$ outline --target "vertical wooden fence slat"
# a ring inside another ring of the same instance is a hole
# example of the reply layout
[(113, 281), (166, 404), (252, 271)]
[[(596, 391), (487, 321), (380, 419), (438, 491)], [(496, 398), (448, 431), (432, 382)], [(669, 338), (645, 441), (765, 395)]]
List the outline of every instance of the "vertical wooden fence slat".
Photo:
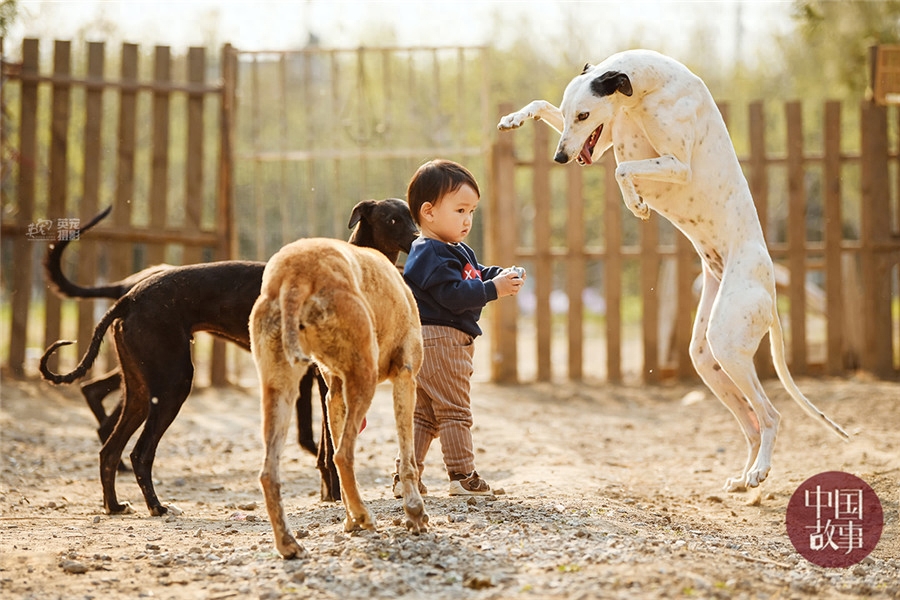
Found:
[[(204, 133), (204, 95), (199, 92), (190, 92), (187, 97), (187, 132), (185, 220), (185, 230), (200, 232), (201, 227), (204, 201), (203, 194), (204, 175), (203, 171)], [(188, 49), (187, 82), (194, 84), (205, 84), (205, 49), (201, 47), (192, 47)], [(184, 263), (199, 263), (202, 259), (202, 248), (194, 246), (184, 248)]]
[[(281, 244), (285, 245), (295, 239), (293, 213), (290, 208), (288, 202), (289, 195), (287, 181), (287, 160), (279, 160), (279, 208), (281, 219)], [(286, 153), (288, 145), (289, 133), (287, 110), (287, 55), (283, 53), (279, 56), (278, 70), (280, 99), (279, 106), (279, 148), (282, 154)]]
[(533, 191), (534, 205), (534, 219), (533, 223), (535, 250), (535, 274), (534, 285), (536, 297), (536, 345), (537, 381), (547, 381), (551, 380), (551, 353), (552, 319), (550, 300), (553, 284), (553, 273), (550, 246), (551, 241), (550, 204), (551, 200), (549, 175), (550, 165), (549, 152), (547, 148), (549, 128), (542, 123), (535, 128), (534, 145)]
[[(68, 172), (68, 132), (70, 116), (70, 85), (63, 81), (55, 81), (52, 86), (49, 157), (49, 180), (47, 210), (47, 218), (54, 222), (54, 239), (67, 235), (69, 228), (67, 223), (64, 228), (59, 226), (68, 218), (66, 211)], [(45, 294), (44, 348), (61, 338), (61, 300), (59, 296), (51, 292)], [(69, 41), (56, 41), (54, 45), (54, 75), (64, 79), (71, 75), (71, 46)], [(47, 365), (53, 370), (58, 369), (58, 355), (54, 354)]]
[(674, 336), (676, 347), (674, 351), (677, 359), (676, 375), (679, 379), (685, 380), (697, 377), (689, 353), (692, 328), (692, 312), (696, 309), (697, 300), (693, 292), (693, 282), (697, 274), (695, 265), (696, 255), (694, 248), (686, 236), (677, 231), (676, 237), (677, 313)]
[(657, 290), (659, 280), (660, 260), (658, 252), (659, 224), (659, 215), (653, 215), (650, 220), (640, 223), (640, 283), (642, 302), (642, 323), (643, 357), (642, 380), (648, 383), (653, 383), (659, 381), (659, 321), (658, 317), (659, 301)]
[[(135, 169), (137, 88), (126, 87), (119, 90), (118, 136), (116, 178), (116, 182), (112, 220), (117, 230), (131, 230)], [(110, 279), (119, 279), (128, 275), (133, 271), (133, 244), (126, 242), (112, 242), (110, 246)], [(120, 80), (126, 84), (137, 83), (138, 73), (138, 46), (134, 44), (122, 43)], [(117, 358), (113, 344), (107, 344), (105, 353), (108, 364), (117, 364)]]
[[(169, 170), (170, 92), (163, 90), (154, 90), (152, 98), (152, 127), (151, 174), (149, 196), (150, 227), (156, 229), (164, 229), (167, 221)], [(171, 60), (169, 47), (158, 45), (155, 49), (154, 64), (154, 81), (163, 85), (171, 81)], [(165, 261), (165, 244), (150, 244), (148, 248), (148, 260), (150, 264), (158, 264)]]
[[(88, 48), (87, 79), (94, 83), (86, 87), (85, 98), (84, 154), (83, 175), (83, 192), (79, 212), (82, 218), (89, 218), (98, 213), (100, 192), (100, 168), (102, 160), (103, 89), (101, 84), (104, 74), (105, 47), (103, 42), (90, 42)], [(88, 235), (78, 242), (79, 254), (78, 281), (88, 284), (96, 280), (97, 273), (98, 243)], [(89, 345), (93, 330), (96, 323), (94, 316), (94, 301), (85, 299), (78, 302), (78, 356), (83, 356)]]
[[(134, 197), (134, 190), (136, 135), (136, 88), (125, 87), (120, 91), (119, 110), (116, 189), (115, 194), (115, 206), (112, 217), (117, 229), (126, 230), (131, 228), (132, 205)], [(126, 276), (132, 272), (132, 244), (125, 242), (115, 242), (111, 253), (112, 277), (116, 279)], [(125, 83), (137, 83), (138, 67), (138, 45), (123, 43), (122, 49), (121, 80)]]
[(888, 152), (886, 108), (864, 101), (862, 105), (862, 138), (861, 151), (862, 186), (861, 252), (863, 281), (867, 306), (864, 317), (866, 325), (866, 342), (862, 355), (862, 367), (879, 376), (886, 377), (893, 374), (892, 330), (886, 324), (891, 323), (891, 277), (889, 256), (882, 245), (890, 240), (890, 221), (886, 216), (890, 214), (890, 193), (888, 181)]
[(619, 188), (614, 176), (616, 164), (612, 153), (607, 153), (602, 163), (604, 170), (604, 187), (605, 205), (604, 209), (605, 239), (604, 290), (606, 306), (606, 326), (607, 378), (610, 383), (618, 383), (622, 381), (621, 349), (622, 337), (621, 308), (622, 278), (623, 263), (621, 249), (622, 238), (621, 229), (621, 210), (622, 202)]
[[(514, 135), (500, 135), (493, 146), (492, 167), (493, 181), (490, 187), (494, 195), (494, 201), (489, 204), (485, 225), (487, 235), (485, 241), (488, 261), (492, 264), (512, 264), (518, 242), (518, 221), (516, 208), (514, 170), (515, 166)], [(496, 303), (491, 308), (492, 316), (490, 320), (491, 334), (491, 377), (493, 381), (504, 383), (514, 383), (518, 380), (516, 333), (517, 311), (514, 302), (509, 310), (498, 310)], [(512, 112), (512, 104), (500, 104), (500, 115)]]
[[(34, 217), (37, 156), (37, 123), (38, 85), (36, 81), (24, 80), (21, 85), (19, 135), (20, 141), (18, 183), (18, 216), (23, 223), (31, 223)], [(28, 238), (21, 236), (14, 239), (13, 254), (16, 267), (13, 274), (11, 335), (9, 359), (10, 370), (17, 376), (24, 375), (25, 350), (27, 343), (27, 325), (31, 292), (32, 264), (32, 245)], [(30, 38), (23, 40), (22, 76), (37, 76), (39, 72), (39, 40)]]
[[(749, 118), (750, 156), (749, 160), (750, 174), (748, 181), (765, 238), (768, 242), (769, 235), (768, 228), (769, 178), (765, 136), (766, 124), (763, 101), (756, 101), (749, 104)], [(767, 332), (763, 337), (754, 359), (758, 375), (761, 379), (770, 378), (775, 374), (771, 356), (769, 336)]]
[(585, 244), (584, 221), (583, 181), (582, 168), (575, 166), (566, 168), (567, 231), (566, 290), (569, 304), (567, 319), (568, 355), (568, 378), (577, 381), (583, 379), (584, 314), (583, 291), (586, 287), (586, 259), (582, 250)]
[(806, 312), (805, 282), (806, 278), (806, 194), (805, 189), (803, 155), (802, 109), (799, 100), (786, 103), (787, 129), (788, 200), (788, 231), (790, 283), (789, 287), (790, 311), (791, 369), (795, 375), (803, 375), (807, 373)]
[[(330, 52), (331, 64), (331, 95), (332, 105), (337, 111), (341, 105), (341, 95), (342, 83), (340, 80), (340, 61), (337, 52)], [(342, 176), (342, 170), (343, 162), (339, 159), (334, 161), (333, 182), (336, 198), (342, 198), (344, 193), (344, 188)], [(328, 206), (332, 235), (337, 237), (337, 232), (340, 231), (336, 216), (337, 212), (334, 207), (334, 203), (329, 203)]]
[(258, 156), (262, 149), (260, 145), (261, 134), (260, 91), (259, 63), (258, 55), (254, 54), (251, 66), (251, 88), (250, 92), (252, 111), (250, 118), (251, 124), (251, 140), (254, 156), (252, 168), (253, 169), (252, 184), (256, 223), (255, 225), (256, 237), (256, 260), (263, 261), (268, 258), (268, 251), (266, 245), (266, 221), (261, 184), (262, 165), (261, 160)]
[(826, 374), (837, 375), (843, 370), (843, 284), (841, 274), (843, 232), (842, 227), (841, 198), (841, 103), (836, 101), (830, 101), (825, 104), (823, 185), (825, 260), (825, 284), (827, 319), (826, 324)]
[[(233, 148), (235, 128), (234, 112), (237, 69), (237, 55), (230, 44), (226, 44), (221, 53), (221, 71), (223, 83), (223, 90), (219, 107), (219, 157), (216, 190), (216, 230), (219, 235), (219, 243), (215, 250), (215, 260), (229, 260), (235, 258), (236, 238), (236, 228), (234, 224), (233, 177)], [(213, 386), (224, 386), (228, 381), (227, 347), (223, 340), (215, 339), (213, 345), (213, 351), (210, 378)]]

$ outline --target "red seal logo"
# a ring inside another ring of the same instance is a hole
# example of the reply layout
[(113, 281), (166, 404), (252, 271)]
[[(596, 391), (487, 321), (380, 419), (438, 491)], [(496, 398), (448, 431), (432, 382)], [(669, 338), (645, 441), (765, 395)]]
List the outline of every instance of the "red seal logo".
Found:
[(883, 509), (875, 492), (865, 481), (849, 473), (834, 471), (818, 474), (808, 479), (799, 486), (790, 499), (786, 514), (787, 533), (796, 550), (807, 560), (819, 566), (830, 568), (845, 568), (859, 563), (876, 547), (883, 530)]

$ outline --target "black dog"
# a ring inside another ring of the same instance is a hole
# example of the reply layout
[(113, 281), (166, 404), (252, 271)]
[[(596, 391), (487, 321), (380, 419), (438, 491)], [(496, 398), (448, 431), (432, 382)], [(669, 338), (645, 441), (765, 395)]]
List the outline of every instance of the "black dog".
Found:
[[(331, 460), (331, 448), (327, 430), (323, 428), (320, 439), (324, 441), (324, 447), (314, 441), (312, 422), (312, 387), (315, 380), (320, 392), (320, 402), (325, 410), (327, 386), (313, 364), (301, 380), (296, 407), (298, 422), (298, 439), (300, 446), (317, 456), (318, 468), (322, 472), (323, 482), (321, 496), (323, 501), (335, 501), (340, 499), (339, 480)], [(58, 295), (73, 298), (107, 298), (118, 300), (140, 281), (173, 267), (165, 264), (151, 266), (124, 279), (104, 286), (84, 287), (69, 280), (62, 271), (62, 255), (71, 240), (67, 239), (50, 245), (43, 263), (46, 278)], [(116, 368), (111, 371), (81, 385), (81, 391), (98, 424), (97, 432), (102, 443), (107, 440), (121, 413), (122, 403), (118, 403), (108, 415), (102, 403), (107, 395), (120, 389), (122, 381), (120, 369)], [(381, 219), (373, 213), (375, 205), (374, 200), (358, 203), (351, 214), (350, 228), (361, 225), (350, 239), (358, 238), (364, 241), (363, 245), (378, 242), (376, 231), (393, 227), (391, 214), (380, 215)], [(84, 234), (109, 215), (113, 207), (108, 207), (80, 229), (79, 234)], [(388, 242), (378, 248), (389, 257), (397, 255), (396, 244)], [(119, 471), (128, 471), (127, 467), (120, 460)], [(392, 204), (391, 209), (400, 209)]]
[[(157, 516), (168, 512), (155, 495), (152, 480), (152, 463), (160, 439), (179, 411), (191, 388), (193, 373), (190, 349), (193, 331), (207, 331), (249, 349), (249, 313), (259, 293), (264, 263), (244, 261), (224, 261), (181, 267), (168, 267), (124, 286), (131, 286), (106, 313), (95, 329), (89, 349), (75, 370), (65, 375), (54, 374), (47, 368), (47, 360), (57, 348), (73, 342), (57, 341), (46, 350), (40, 364), (42, 376), (53, 383), (70, 383), (82, 377), (96, 358), (105, 331), (112, 325), (125, 393), (117, 419), (100, 452), (100, 474), (106, 511), (111, 514), (130, 511), (129, 504), (118, 504), (115, 489), (116, 471), (125, 445), (142, 422), (147, 421), (131, 453), (132, 467), (151, 514)], [(354, 244), (377, 247), (395, 262), (400, 250), (407, 251), (418, 232), (403, 200), (389, 199), (378, 202), (365, 200), (354, 208), (350, 226), (358, 225), (350, 239)], [(320, 447), (320, 471), (329, 458), (325, 442)], [(327, 482), (323, 470), (323, 494), (327, 485), (339, 490), (333, 465), (334, 481)], [(106, 388), (110, 387), (115, 375), (108, 375)]]

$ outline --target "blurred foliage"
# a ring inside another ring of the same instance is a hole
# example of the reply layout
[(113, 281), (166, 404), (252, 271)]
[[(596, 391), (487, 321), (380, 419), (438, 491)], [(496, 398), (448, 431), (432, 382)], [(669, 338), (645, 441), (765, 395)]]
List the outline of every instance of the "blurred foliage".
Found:
[(0, 36), (5, 36), (9, 29), (9, 27), (15, 19), (18, 9), (18, 0), (0, 0)]

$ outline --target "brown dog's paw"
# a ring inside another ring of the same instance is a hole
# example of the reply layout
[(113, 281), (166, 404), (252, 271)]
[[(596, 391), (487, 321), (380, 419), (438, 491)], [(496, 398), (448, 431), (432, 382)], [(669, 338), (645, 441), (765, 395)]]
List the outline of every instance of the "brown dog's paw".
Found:
[(288, 535), (283, 539), (281, 544), (277, 544), (277, 549), (284, 559), (289, 560), (306, 558), (309, 556), (309, 552), (296, 541), (292, 536)]
[(376, 530), (375, 522), (367, 511), (365, 511), (361, 514), (353, 517), (348, 513), (348, 514), (344, 521), (344, 531), (347, 533), (363, 529), (372, 531)]
[(423, 513), (421, 517), (416, 519), (410, 518), (407, 519), (406, 524), (407, 529), (412, 533), (416, 534), (427, 533), (427, 526), (429, 519), (428, 515)]

